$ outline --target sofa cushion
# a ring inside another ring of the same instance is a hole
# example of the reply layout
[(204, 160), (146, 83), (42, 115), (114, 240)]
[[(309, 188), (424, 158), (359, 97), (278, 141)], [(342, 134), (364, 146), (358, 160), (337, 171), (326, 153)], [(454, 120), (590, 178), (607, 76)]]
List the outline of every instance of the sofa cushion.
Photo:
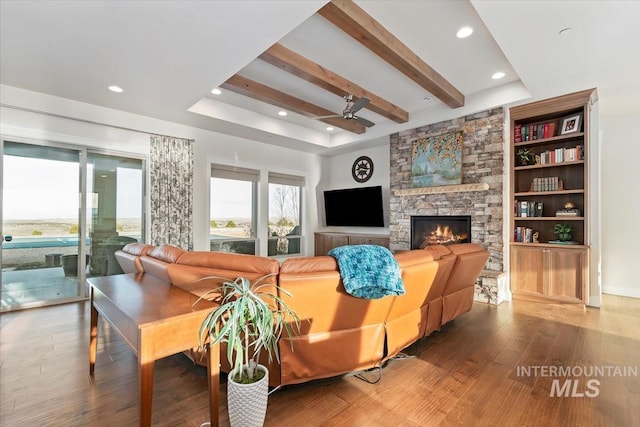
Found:
[(175, 246), (163, 244), (154, 248), (148, 252), (148, 255), (159, 260), (169, 263), (175, 263), (179, 257), (187, 252), (182, 249)]
[(145, 255), (151, 250), (156, 248), (152, 245), (141, 243), (127, 243), (122, 249), (122, 251), (131, 255), (138, 256)]
[(339, 271), (337, 262), (335, 258), (330, 256), (316, 256), (314, 257), (290, 258), (285, 260), (280, 267), (280, 272), (283, 273), (293, 274), (298, 273), (306, 273), (330, 271), (338, 272)]
[(217, 296), (208, 293), (219, 288), (224, 281), (232, 281), (240, 277), (245, 277), (253, 283), (259, 280), (261, 284), (276, 285), (279, 268), (279, 262), (271, 258), (250, 255), (204, 251), (186, 252), (174, 263), (167, 266), (167, 272), (171, 281), (174, 285), (201, 297), (206, 294), (208, 298)]
[(413, 266), (414, 265), (420, 264), (439, 259), (440, 258), (439, 254), (433, 253), (427, 251), (421, 250), (409, 250), (395, 253), (394, 256), (400, 267), (400, 268)]
[(229, 271), (232, 279), (247, 273), (256, 273), (262, 275), (276, 273), (280, 270), (278, 261), (272, 258), (250, 255), (221, 252), (203, 251), (193, 251), (184, 253), (176, 262), (177, 264), (216, 269)]
[(429, 245), (422, 249), (427, 252), (433, 254), (434, 257), (440, 258), (444, 256), (448, 255), (452, 253), (448, 246), (444, 245)]

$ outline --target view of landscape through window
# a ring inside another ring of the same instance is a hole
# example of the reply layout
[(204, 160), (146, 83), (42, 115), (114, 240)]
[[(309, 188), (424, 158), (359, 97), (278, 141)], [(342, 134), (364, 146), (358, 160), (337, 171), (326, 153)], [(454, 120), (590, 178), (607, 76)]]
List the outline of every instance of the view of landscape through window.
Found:
[[(256, 221), (257, 199), (255, 195), (256, 182), (219, 178), (211, 178), (211, 199), (210, 224), (211, 250), (219, 250), (228, 252), (255, 253)], [(269, 255), (291, 253), (287, 246), (292, 240), (290, 236), (300, 236), (300, 187), (296, 186), (270, 183), (268, 199), (269, 209), (268, 230), (269, 240)], [(299, 237), (296, 242), (299, 249)]]
[[(12, 237), (11, 242), (3, 243), (3, 267), (11, 267), (11, 262), (39, 265), (44, 258), (33, 249), (40, 247), (69, 247), (68, 251), (76, 252), (79, 229), (79, 210), (80, 206), (79, 189), (80, 166), (78, 162), (54, 160), (20, 156), (4, 155), (3, 160), (3, 235)], [(113, 171), (116, 183), (115, 206), (112, 208), (115, 214), (116, 230), (118, 234), (140, 238), (142, 231), (142, 169), (117, 168)], [(90, 193), (87, 202), (87, 236), (89, 239), (99, 200), (97, 193)], [(94, 166), (89, 163), (87, 176), (88, 188), (94, 189)], [(17, 260), (11, 261), (19, 253), (30, 253), (38, 259), (26, 260), (22, 254)], [(105, 179), (107, 176), (100, 175), (95, 179)], [(26, 249), (9, 252), (10, 249)], [(65, 248), (59, 251), (65, 254)]]

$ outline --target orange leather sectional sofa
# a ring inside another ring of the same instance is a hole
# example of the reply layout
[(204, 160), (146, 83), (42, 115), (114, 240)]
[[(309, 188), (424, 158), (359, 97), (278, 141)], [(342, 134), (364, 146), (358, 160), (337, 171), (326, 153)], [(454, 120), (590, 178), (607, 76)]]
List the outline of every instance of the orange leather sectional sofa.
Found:
[[(262, 283), (276, 284), (290, 292), (292, 296), (280, 295), (302, 320), (301, 332), (291, 339), (283, 337), (279, 345), (281, 364), (274, 362), (269, 365), (271, 386), (295, 384), (377, 367), (413, 343), (439, 329), (445, 324), (471, 309), (473, 302), (474, 286), (489, 256), (488, 251), (475, 244), (462, 244), (446, 246), (434, 246), (394, 254), (401, 271), (405, 292), (403, 296), (390, 296), (373, 300), (359, 298), (349, 295), (343, 287), (337, 262), (332, 256), (319, 256), (287, 259), (280, 264), (276, 259), (258, 256), (216, 252), (188, 252), (173, 246), (164, 245), (156, 247), (132, 242), (115, 255), (124, 272), (151, 274), (197, 295), (201, 295), (219, 286), (220, 280), (199, 280), (210, 275), (232, 279), (242, 276), (254, 280), (267, 274), (273, 274)], [(191, 356), (197, 364), (201, 359), (192, 353)], [(224, 371), (226, 359), (223, 354), (221, 360)]]

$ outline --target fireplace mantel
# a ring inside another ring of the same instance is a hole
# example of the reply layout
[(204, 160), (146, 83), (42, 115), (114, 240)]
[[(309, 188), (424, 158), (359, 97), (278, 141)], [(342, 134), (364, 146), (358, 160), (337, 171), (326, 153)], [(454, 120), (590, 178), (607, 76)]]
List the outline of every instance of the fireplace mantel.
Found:
[(489, 190), (489, 183), (473, 183), (471, 184), (464, 184), (441, 186), (415, 188), (394, 190), (394, 195), (399, 196), (420, 195), (424, 194), (465, 192), (478, 191), (485, 191)]

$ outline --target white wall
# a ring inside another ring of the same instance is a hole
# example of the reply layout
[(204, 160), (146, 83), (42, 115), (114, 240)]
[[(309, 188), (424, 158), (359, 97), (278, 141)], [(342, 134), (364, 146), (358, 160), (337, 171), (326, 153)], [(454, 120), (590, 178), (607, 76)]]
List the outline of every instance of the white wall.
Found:
[(640, 277), (638, 273), (638, 264), (640, 260), (640, 247), (638, 233), (640, 222), (640, 127), (640, 112), (624, 116), (600, 117), (601, 142), (601, 227), (602, 293), (640, 298)]
[[(377, 234), (389, 234), (390, 167), (389, 143), (382, 144), (344, 154), (323, 158), (322, 179), (315, 193), (318, 201), (318, 212), (319, 224), (322, 231), (334, 231), (355, 232)], [(385, 227), (324, 227), (324, 218), (323, 191), (327, 190), (362, 187), (378, 186), (382, 185)], [(370, 157), (374, 165), (374, 170), (370, 179), (364, 183), (359, 183), (352, 178), (352, 167), (355, 160), (362, 155)]]
[(306, 227), (303, 231), (305, 237), (302, 248), (304, 254), (313, 254), (313, 233), (318, 227), (318, 221), (315, 194), (320, 178), (321, 160), (319, 156), (199, 129), (142, 116), (96, 106), (3, 85), (0, 92), (0, 103), (26, 109), (46, 112), (50, 115), (4, 107), (0, 108), (0, 133), (5, 137), (25, 138), (98, 148), (121, 154), (149, 155), (149, 134), (103, 126), (59, 117), (55, 115), (66, 116), (133, 129), (185, 138), (194, 139), (194, 250), (209, 250), (209, 180), (211, 163), (235, 165), (302, 176), (306, 178), (303, 213)]

